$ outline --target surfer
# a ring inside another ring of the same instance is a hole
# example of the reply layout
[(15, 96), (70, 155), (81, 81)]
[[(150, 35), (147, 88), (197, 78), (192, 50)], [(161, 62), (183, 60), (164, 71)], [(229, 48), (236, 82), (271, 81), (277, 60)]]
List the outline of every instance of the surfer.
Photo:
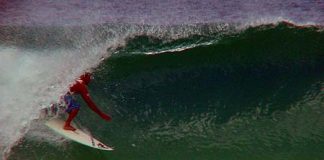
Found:
[(98, 108), (92, 100), (88, 92), (87, 86), (92, 78), (92, 77), (91, 73), (88, 73), (88, 72), (84, 74), (80, 76), (80, 77), (75, 83), (70, 86), (70, 88), (69, 92), (64, 95), (63, 99), (67, 106), (66, 112), (70, 114), (65, 122), (63, 129), (68, 130), (72, 130), (72, 131), (76, 130), (72, 125), (71, 127), (71, 122), (76, 116), (77, 115), (80, 108), (80, 104), (77, 103), (73, 96), (75, 94), (80, 94), (90, 109), (91, 109), (96, 113), (103, 119), (107, 121), (111, 121), (111, 117), (108, 115), (99, 110)]

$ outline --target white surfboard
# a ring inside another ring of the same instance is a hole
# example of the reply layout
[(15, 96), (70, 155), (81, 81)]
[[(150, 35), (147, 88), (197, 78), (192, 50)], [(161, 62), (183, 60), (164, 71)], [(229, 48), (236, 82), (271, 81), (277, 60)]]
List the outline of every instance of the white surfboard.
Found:
[(90, 135), (77, 128), (76, 129), (75, 131), (64, 130), (63, 127), (65, 122), (63, 120), (55, 118), (53, 118), (51, 119), (45, 123), (48, 127), (57, 133), (65, 137), (66, 138), (82, 144), (90, 147), (102, 150), (112, 151), (114, 149), (108, 146), (94, 138)]

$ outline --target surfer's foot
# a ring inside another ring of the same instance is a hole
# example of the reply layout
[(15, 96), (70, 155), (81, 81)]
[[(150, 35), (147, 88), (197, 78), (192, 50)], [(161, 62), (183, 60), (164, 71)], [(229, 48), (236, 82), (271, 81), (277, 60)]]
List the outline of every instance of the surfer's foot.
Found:
[(76, 129), (70, 125), (66, 125), (62, 128), (65, 130), (68, 130), (75, 131)]

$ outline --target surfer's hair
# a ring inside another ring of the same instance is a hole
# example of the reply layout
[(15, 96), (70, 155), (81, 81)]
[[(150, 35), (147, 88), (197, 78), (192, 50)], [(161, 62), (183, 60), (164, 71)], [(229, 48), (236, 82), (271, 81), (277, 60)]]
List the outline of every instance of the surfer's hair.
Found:
[(83, 75), (81, 75), (79, 79), (81, 79), (87, 86), (91, 80), (92, 74), (93, 73), (88, 72), (84, 73)]

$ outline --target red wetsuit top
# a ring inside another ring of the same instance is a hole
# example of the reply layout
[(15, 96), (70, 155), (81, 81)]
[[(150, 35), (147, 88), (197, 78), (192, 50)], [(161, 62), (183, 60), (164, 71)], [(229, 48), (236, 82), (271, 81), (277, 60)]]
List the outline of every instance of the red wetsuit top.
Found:
[(95, 104), (90, 97), (89, 93), (88, 92), (87, 87), (84, 81), (80, 80), (77, 80), (76, 83), (75, 83), (70, 87), (70, 91), (74, 93), (80, 94), (90, 109), (94, 111), (96, 113), (102, 118), (105, 120), (110, 121), (111, 119), (112, 118), (108, 115), (99, 110), (97, 106)]

